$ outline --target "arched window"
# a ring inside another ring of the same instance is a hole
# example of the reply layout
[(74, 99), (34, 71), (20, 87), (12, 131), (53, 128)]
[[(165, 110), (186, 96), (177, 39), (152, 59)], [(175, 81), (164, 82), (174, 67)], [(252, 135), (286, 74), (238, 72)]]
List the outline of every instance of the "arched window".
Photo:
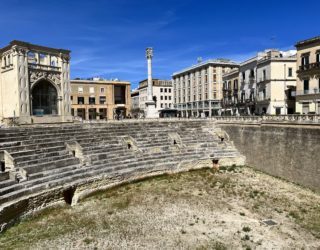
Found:
[(28, 59), (28, 62), (31, 63), (35, 64), (37, 61), (35, 55), (36, 54), (32, 51), (29, 51), (27, 55)]
[(57, 103), (57, 99), (58, 97), (56, 88), (50, 82), (45, 80), (41, 80), (40, 82), (36, 83), (32, 90), (32, 111), (33, 115), (54, 115), (58, 114)]

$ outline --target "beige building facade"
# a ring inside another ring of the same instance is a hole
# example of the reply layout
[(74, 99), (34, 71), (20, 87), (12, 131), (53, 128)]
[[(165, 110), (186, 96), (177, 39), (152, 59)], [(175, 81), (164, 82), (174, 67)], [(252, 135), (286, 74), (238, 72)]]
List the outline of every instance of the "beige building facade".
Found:
[[(172, 109), (173, 107), (173, 92), (172, 81), (170, 80), (152, 79), (152, 88), (153, 98), (156, 103), (156, 109), (159, 113), (164, 109)], [(146, 110), (147, 94), (147, 80), (144, 80), (139, 83), (139, 106), (141, 110)]]
[(223, 114), (230, 115), (256, 115), (260, 114), (277, 115), (293, 114), (295, 110), (296, 72), (296, 51), (281, 51), (272, 49), (256, 54), (258, 55), (245, 61), (240, 64), (239, 70), (232, 71), (223, 75), (224, 86), (223, 89), (224, 96), (223, 101)]
[(282, 115), (293, 114), (295, 111), (295, 99), (294, 95), (296, 90), (296, 55), (295, 51), (282, 52), (278, 50), (269, 50), (263, 57), (258, 60), (257, 65), (257, 80), (256, 103), (255, 111), (257, 114)]
[(320, 37), (317, 37), (302, 41), (301, 41), (296, 44), (297, 52), (297, 81), (296, 104), (296, 112), (303, 114), (313, 113), (314, 114), (320, 114)]
[(14, 119), (18, 123), (39, 123), (62, 122), (68, 122), (72, 121), (70, 95), (71, 90), (70, 85), (70, 50), (56, 49), (15, 40), (5, 47), (0, 50), (0, 113), (0, 117), (3, 122)]
[(174, 104), (181, 117), (194, 117), (205, 116), (210, 117), (214, 115), (221, 115), (221, 104), (223, 97), (223, 84), (222, 75), (231, 70), (238, 67), (238, 64), (229, 60), (223, 59), (218, 59), (216, 60), (210, 60), (202, 62), (173, 74), (173, 79)]
[(238, 114), (238, 107), (237, 107), (239, 100), (239, 68), (236, 68), (225, 74), (223, 76), (223, 92), (222, 111), (222, 115), (234, 115)]
[(113, 81), (96, 78), (91, 79), (93, 80), (71, 80), (71, 99), (72, 107), (71, 112), (73, 116), (82, 120), (106, 120), (121, 119), (127, 117), (130, 113), (131, 107), (130, 86), (131, 88), (130, 82), (122, 81)]

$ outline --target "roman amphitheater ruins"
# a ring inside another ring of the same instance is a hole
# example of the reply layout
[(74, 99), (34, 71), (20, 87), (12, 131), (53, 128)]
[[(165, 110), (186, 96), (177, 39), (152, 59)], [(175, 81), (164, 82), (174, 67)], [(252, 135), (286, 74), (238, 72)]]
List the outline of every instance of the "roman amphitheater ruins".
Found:
[[(53, 49), (15, 41), (1, 51), (2, 68), (0, 76), (2, 89), (1, 98), (2, 119), (18, 118), (20, 126), (0, 128), (0, 231), (6, 229), (20, 218), (37, 210), (62, 202), (75, 206), (81, 200), (98, 191), (153, 176), (206, 168), (213, 168), (248, 165), (263, 172), (299, 184), (316, 192), (320, 191), (319, 153), (320, 120), (318, 115), (265, 116), (261, 117), (215, 117), (203, 119), (159, 119), (131, 120), (90, 123), (61, 123), (70, 121), (70, 103), (69, 64), (69, 51)], [(10, 94), (3, 95), (9, 88), (8, 81), (14, 82), (10, 86)], [(42, 101), (43, 93), (48, 93), (45, 102)], [(36, 116), (37, 112), (43, 112), (44, 116)], [(46, 125), (33, 123), (52, 123)]]

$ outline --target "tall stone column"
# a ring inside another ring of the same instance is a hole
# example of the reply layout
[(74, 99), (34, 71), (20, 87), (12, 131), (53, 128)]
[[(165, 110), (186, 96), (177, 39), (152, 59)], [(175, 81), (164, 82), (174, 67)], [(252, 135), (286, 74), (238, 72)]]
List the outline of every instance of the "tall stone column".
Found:
[(157, 110), (156, 109), (156, 104), (153, 99), (152, 82), (152, 65), (153, 49), (151, 48), (147, 48), (146, 51), (146, 55), (148, 67), (148, 79), (147, 94), (146, 109), (146, 118), (159, 118), (159, 114)]

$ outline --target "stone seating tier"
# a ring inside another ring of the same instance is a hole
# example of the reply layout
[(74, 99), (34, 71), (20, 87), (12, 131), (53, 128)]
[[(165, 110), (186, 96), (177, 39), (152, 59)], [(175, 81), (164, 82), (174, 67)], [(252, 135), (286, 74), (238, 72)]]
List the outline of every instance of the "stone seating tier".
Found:
[[(0, 129), (0, 150), (4, 167), (0, 173), (0, 213), (7, 206), (25, 197), (68, 185), (79, 185), (92, 179), (111, 178), (115, 176), (143, 175), (147, 173), (175, 170), (179, 165), (196, 164), (200, 160), (221, 159), (225, 158), (232, 159), (238, 159), (241, 155), (228, 140), (221, 141), (220, 137), (215, 132), (215, 124), (211, 121), (169, 121), (162, 122), (154, 121), (152, 122), (139, 122), (96, 124), (70, 125), (43, 127), (45, 126)], [(0, 226), (5, 220), (0, 220)]]

